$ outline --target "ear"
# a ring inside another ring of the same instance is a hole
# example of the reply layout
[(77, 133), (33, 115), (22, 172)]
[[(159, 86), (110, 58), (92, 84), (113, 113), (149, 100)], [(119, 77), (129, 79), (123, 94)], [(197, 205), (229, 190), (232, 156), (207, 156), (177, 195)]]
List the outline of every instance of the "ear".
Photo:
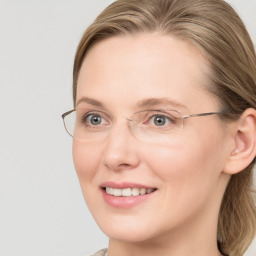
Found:
[(235, 125), (234, 142), (229, 155), (224, 167), (223, 172), (230, 174), (235, 174), (245, 169), (254, 159), (256, 155), (256, 110), (251, 108), (245, 110)]

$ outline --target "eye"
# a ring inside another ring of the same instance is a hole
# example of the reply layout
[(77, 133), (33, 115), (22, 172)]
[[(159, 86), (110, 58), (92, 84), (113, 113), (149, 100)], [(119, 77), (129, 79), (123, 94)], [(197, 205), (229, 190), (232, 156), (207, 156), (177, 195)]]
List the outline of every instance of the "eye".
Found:
[(90, 124), (94, 125), (98, 125), (101, 124), (103, 118), (101, 116), (93, 114), (92, 114), (87, 117), (87, 118)]
[(83, 117), (82, 118), (82, 123), (83, 123), (87, 126), (99, 126), (108, 124), (108, 123), (101, 115), (94, 113), (90, 113), (92, 114), (88, 114)]
[(179, 126), (179, 122), (183, 119), (180, 118), (180, 114), (178, 111), (172, 110), (145, 110), (147, 111), (143, 111), (135, 113), (137, 116), (133, 119), (136, 120), (138, 124), (143, 125), (146, 129), (147, 125), (149, 129), (157, 129), (168, 130), (173, 128), (177, 126)]
[(166, 126), (164, 125), (168, 124), (172, 123), (171, 119), (163, 115), (161, 115), (157, 114), (157, 115), (152, 116), (149, 120), (150, 123), (155, 125), (156, 126)]

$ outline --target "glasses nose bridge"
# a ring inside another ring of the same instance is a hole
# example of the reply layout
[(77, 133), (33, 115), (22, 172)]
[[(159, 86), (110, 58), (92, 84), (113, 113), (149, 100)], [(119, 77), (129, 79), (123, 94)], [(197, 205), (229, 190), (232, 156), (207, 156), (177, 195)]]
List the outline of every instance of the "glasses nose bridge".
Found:
[(189, 116), (181, 116), (180, 119), (180, 128), (183, 129), (184, 129), (184, 123), (185, 119), (189, 118)]
[(127, 120), (127, 124), (131, 133), (134, 135), (135, 135), (134, 133), (134, 129), (135, 131), (138, 125), (139, 125), (139, 121), (134, 118), (134, 115), (130, 117), (129, 118), (125, 116), (122, 116), (123, 118)]
[[(118, 117), (121, 117), (116, 119), (112, 124), (110, 129), (110, 133), (120, 136), (120, 131), (124, 132), (123, 130), (126, 126), (127, 129), (125, 133), (127, 137), (128, 133), (134, 137), (134, 135), (135, 135), (133, 131), (136, 127), (136, 123), (134, 119), (126, 117), (127, 116), (122, 115)], [(121, 118), (123, 121), (127, 121), (125, 122), (121, 122), (120, 119)]]

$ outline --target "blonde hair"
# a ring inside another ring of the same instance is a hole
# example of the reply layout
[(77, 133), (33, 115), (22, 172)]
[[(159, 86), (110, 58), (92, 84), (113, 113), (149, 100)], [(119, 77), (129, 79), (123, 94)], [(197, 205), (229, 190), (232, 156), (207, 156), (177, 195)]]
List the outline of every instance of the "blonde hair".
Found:
[[(236, 120), (249, 107), (256, 109), (256, 58), (254, 46), (243, 23), (231, 6), (222, 0), (118, 0), (105, 9), (85, 32), (78, 47), (74, 62), (73, 77), (73, 93), (74, 105), (76, 101), (77, 81), (81, 66), (88, 50), (99, 41), (118, 35), (157, 31), (178, 37), (191, 43), (200, 50), (207, 60), (211, 69), (209, 76), (211, 82), (208, 88), (219, 100), (222, 111), (226, 113), (223, 120)], [(254, 161), (242, 172), (232, 176), (224, 194), (219, 215), (218, 232), (218, 242), (220, 251), (231, 256), (241, 256), (247, 249), (256, 234), (256, 208), (253, 196), (253, 172)]]

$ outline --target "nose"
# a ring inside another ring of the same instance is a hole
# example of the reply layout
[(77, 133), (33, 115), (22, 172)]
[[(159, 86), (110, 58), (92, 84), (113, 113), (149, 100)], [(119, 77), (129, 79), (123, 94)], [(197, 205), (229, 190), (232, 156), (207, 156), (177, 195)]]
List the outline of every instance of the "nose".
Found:
[(138, 145), (136, 140), (133, 136), (130, 130), (126, 119), (126, 125), (122, 124), (116, 125), (112, 128), (106, 140), (105, 149), (103, 155), (103, 162), (104, 166), (111, 170), (116, 171), (123, 170), (127, 170), (135, 168), (139, 165), (140, 161), (138, 151)]

